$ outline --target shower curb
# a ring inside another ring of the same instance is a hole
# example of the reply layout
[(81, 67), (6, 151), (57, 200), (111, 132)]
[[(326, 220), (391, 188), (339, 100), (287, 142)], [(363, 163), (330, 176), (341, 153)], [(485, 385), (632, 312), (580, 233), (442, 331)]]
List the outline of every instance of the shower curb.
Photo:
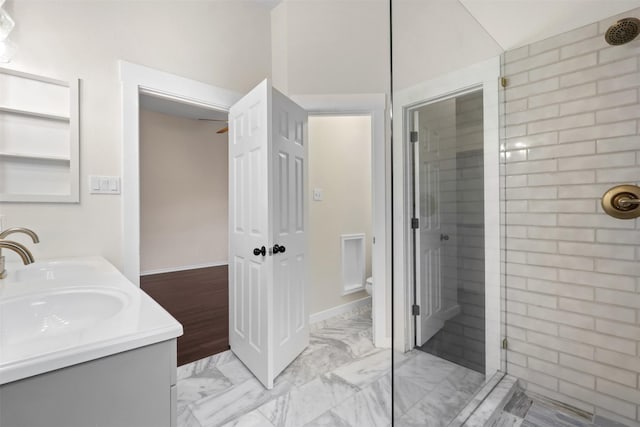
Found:
[(518, 381), (515, 377), (498, 372), (482, 387), (474, 397), (447, 427), (482, 427), (491, 425), (500, 414), (515, 392), (518, 387)]

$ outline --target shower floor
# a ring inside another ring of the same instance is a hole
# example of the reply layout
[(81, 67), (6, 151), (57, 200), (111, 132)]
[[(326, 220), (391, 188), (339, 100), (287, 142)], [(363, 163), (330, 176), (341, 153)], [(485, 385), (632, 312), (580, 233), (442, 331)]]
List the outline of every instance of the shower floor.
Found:
[[(350, 318), (337, 318), (326, 321), (312, 330), (309, 347), (277, 378), (273, 390), (266, 390), (231, 352), (227, 351), (178, 368), (178, 427), (246, 426), (273, 427), (289, 426), (382, 427), (391, 426), (391, 350), (374, 348), (371, 336), (371, 311), (365, 311)], [(444, 426), (457, 415), (484, 381), (484, 376), (474, 371), (422, 352), (414, 350), (408, 353), (394, 355), (396, 380), (394, 401), (396, 426)]]
[(565, 405), (556, 404), (529, 397), (524, 391), (518, 390), (513, 396), (507, 404), (500, 415), (493, 424), (492, 427), (601, 427), (626, 427), (626, 425), (622, 424), (601, 416), (593, 416)]

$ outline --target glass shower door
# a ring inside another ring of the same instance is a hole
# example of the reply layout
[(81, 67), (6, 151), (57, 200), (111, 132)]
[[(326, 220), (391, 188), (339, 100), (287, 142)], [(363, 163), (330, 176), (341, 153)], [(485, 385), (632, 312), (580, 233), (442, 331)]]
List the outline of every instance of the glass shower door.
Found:
[(418, 139), (414, 146), (414, 212), (419, 224), (414, 229), (415, 303), (419, 308), (415, 328), (415, 345), (418, 349), (483, 374), (485, 370), (484, 212), (483, 157), (483, 114), (482, 89), (422, 106), (412, 111), (413, 127)]
[(405, 353), (396, 353), (394, 368), (394, 425), (402, 426), (425, 425), (447, 425), (455, 420), (485, 383), (486, 362), (485, 275), (485, 248), (484, 101), (482, 85), (471, 89), (409, 105), (403, 110), (406, 123), (407, 175), (410, 188), (411, 224), (410, 243), (412, 255), (409, 299), (411, 319), (408, 326), (412, 331)]

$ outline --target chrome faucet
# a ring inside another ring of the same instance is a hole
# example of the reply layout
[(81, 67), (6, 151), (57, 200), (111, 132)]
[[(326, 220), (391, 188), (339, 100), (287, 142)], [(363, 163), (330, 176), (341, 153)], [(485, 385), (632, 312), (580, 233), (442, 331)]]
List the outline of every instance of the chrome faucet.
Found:
[(7, 275), (5, 267), (5, 257), (2, 256), (1, 249), (4, 248), (9, 249), (17, 253), (21, 258), (23, 263), (26, 265), (30, 264), (34, 262), (34, 258), (31, 252), (23, 245), (17, 242), (7, 240), (3, 240), (9, 235), (15, 233), (24, 233), (31, 237), (32, 241), (35, 243), (39, 243), (39, 238), (36, 233), (29, 229), (21, 227), (13, 227), (0, 232), (0, 279), (4, 279)]

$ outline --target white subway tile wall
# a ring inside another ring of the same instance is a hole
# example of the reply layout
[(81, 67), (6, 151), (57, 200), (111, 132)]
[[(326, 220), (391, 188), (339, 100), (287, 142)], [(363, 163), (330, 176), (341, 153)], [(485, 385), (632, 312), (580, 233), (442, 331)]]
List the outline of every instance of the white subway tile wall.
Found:
[(620, 184), (640, 184), (640, 39), (616, 48), (605, 43), (603, 35), (609, 26), (624, 16), (640, 16), (640, 8), (626, 13), (505, 53), (503, 71), (509, 82), (504, 94), (503, 181), (506, 187), (504, 204), (506, 259), (506, 332), (509, 344), (507, 368), (510, 374), (520, 377), (530, 390), (632, 426), (640, 426), (640, 220), (616, 220), (604, 214), (599, 199), (608, 188)]

